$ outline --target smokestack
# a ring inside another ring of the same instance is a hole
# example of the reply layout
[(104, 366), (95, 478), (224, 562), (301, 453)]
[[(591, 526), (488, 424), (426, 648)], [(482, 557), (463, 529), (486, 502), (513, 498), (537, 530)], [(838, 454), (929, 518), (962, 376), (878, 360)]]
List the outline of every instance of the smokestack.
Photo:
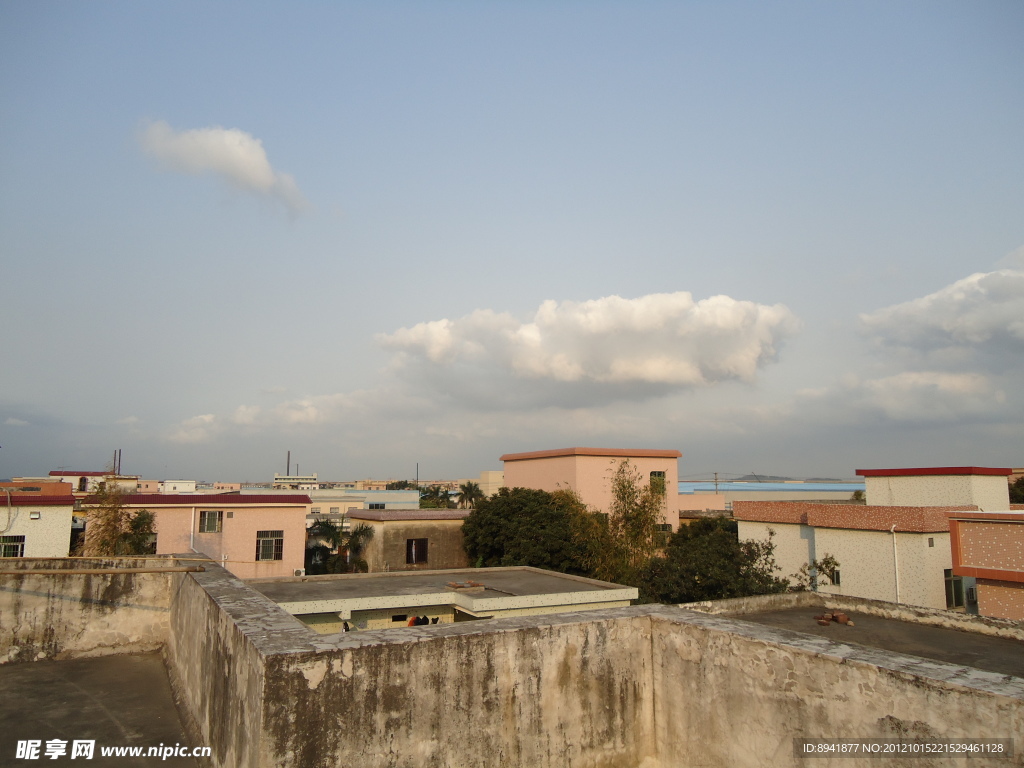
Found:
[(286, 476), (290, 476), (290, 449), (287, 453), (286, 475)]

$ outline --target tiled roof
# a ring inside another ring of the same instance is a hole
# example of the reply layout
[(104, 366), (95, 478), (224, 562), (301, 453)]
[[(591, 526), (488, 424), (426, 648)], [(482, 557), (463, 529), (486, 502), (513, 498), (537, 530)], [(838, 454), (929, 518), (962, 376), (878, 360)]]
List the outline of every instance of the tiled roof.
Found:
[(867, 477), (927, 476), (940, 475), (988, 475), (1003, 476), (1010, 475), (1012, 471), (1010, 468), (972, 467), (931, 467), (929, 468), (864, 469), (855, 470), (857, 475)]
[(813, 527), (877, 531), (889, 531), (894, 524), (897, 532), (943, 532), (949, 530), (947, 512), (972, 511), (979, 509), (973, 505), (955, 506), (923, 507), (837, 504), (821, 504), (797, 502), (734, 501), (733, 506), (734, 519), (755, 522), (786, 524), (805, 524)]
[[(124, 504), (135, 506), (190, 506), (201, 507), (240, 506), (270, 506), (307, 505), (311, 503), (309, 496), (304, 494), (273, 495), (239, 494), (128, 494), (123, 497)], [(88, 504), (96, 497), (87, 497), (83, 503)]]
[(520, 453), (505, 454), (500, 457), (500, 461), (514, 461), (567, 456), (600, 456), (630, 458), (680, 458), (683, 454), (677, 450), (647, 449), (615, 449), (580, 447), (557, 449)]
[(442, 520), (459, 520), (464, 519), (470, 514), (472, 510), (458, 509), (401, 509), (361, 510), (350, 510), (346, 513), (349, 518), (377, 521), (419, 521)]

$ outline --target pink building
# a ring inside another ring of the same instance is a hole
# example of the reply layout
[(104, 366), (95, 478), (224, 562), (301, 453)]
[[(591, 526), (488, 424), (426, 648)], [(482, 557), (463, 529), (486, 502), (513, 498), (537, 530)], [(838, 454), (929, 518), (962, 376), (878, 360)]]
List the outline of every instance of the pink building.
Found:
[(133, 494), (125, 497), (126, 506), (133, 509), (146, 509), (155, 515), (157, 534), (157, 554), (184, 554), (198, 552), (215, 559), (240, 578), (255, 578), (293, 576), (304, 568), (306, 537), (306, 515), (311, 501), (306, 494), (273, 495), (215, 494)]
[(510, 488), (519, 487), (540, 489), (551, 492), (563, 488), (573, 489), (588, 506), (600, 511), (609, 512), (612, 500), (611, 479), (623, 460), (628, 460), (647, 482), (652, 477), (660, 477), (666, 489), (666, 505), (663, 521), (675, 530), (679, 524), (677, 460), (683, 455), (677, 450), (632, 449), (614, 449), (574, 447), (570, 448), (502, 455), (501, 460), (504, 464), (504, 485)]

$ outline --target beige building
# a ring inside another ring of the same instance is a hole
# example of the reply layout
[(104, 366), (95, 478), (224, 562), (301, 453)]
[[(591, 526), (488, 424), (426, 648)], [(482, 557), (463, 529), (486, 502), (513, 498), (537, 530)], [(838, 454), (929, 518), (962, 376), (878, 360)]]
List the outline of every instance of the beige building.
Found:
[(1008, 468), (969, 467), (937, 467), (929, 468), (863, 469), (856, 472), (865, 478), (866, 501), (870, 505), (899, 506), (950, 506), (973, 505), (984, 511), (1005, 510), (1009, 509), (1009, 500), (1007, 479), (1013, 470)]
[(577, 492), (585, 504), (596, 510), (606, 512), (610, 510), (612, 498), (611, 479), (622, 461), (627, 460), (641, 475), (645, 484), (652, 478), (659, 478), (666, 489), (666, 504), (662, 521), (675, 531), (679, 522), (678, 468), (677, 463), (682, 454), (676, 450), (630, 449), (614, 449), (574, 447), (569, 448), (502, 455), (505, 486), (531, 488), (552, 492), (561, 488), (568, 488)]
[(429, 570), (464, 568), (469, 565), (463, 545), (462, 523), (471, 510), (433, 509), (383, 509), (379, 510), (353, 510), (347, 513), (352, 525), (368, 524), (374, 532), (363, 554), (370, 573), (394, 571)]
[(827, 594), (866, 598), (933, 608), (962, 608), (964, 602), (947, 601), (947, 576), (953, 576), (947, 513), (956, 507), (925, 508), (819, 504), (798, 502), (734, 502), (733, 510), (740, 540), (767, 540), (771, 532), (781, 576), (789, 578), (810, 562), (832, 554), (839, 562), (836, 584), (822, 578), (818, 591)]
[(63, 496), (13, 492), (6, 487), (0, 494), (0, 558), (27, 557), (67, 557), (69, 553), (73, 512), (75, 499), (69, 492)]

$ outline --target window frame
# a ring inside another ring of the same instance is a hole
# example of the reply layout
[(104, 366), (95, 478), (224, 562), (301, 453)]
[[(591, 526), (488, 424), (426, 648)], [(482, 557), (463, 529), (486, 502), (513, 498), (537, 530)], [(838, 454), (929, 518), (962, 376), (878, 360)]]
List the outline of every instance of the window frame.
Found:
[[(4, 535), (0, 537), (0, 558), (17, 558), (24, 557), (24, 551), (26, 540), (26, 535)], [(8, 554), (9, 550), (13, 554)]]
[[(223, 510), (200, 510), (199, 533), (221, 533), (223, 530), (223, 520), (224, 514)], [(209, 526), (212, 515), (215, 515), (213, 527)]]
[(264, 531), (257, 531), (255, 560), (258, 562), (270, 562), (283, 560), (283, 550), (284, 530), (266, 530)]
[(429, 538), (410, 538), (406, 540), (406, 565), (412, 565), (427, 564), (429, 555)]

